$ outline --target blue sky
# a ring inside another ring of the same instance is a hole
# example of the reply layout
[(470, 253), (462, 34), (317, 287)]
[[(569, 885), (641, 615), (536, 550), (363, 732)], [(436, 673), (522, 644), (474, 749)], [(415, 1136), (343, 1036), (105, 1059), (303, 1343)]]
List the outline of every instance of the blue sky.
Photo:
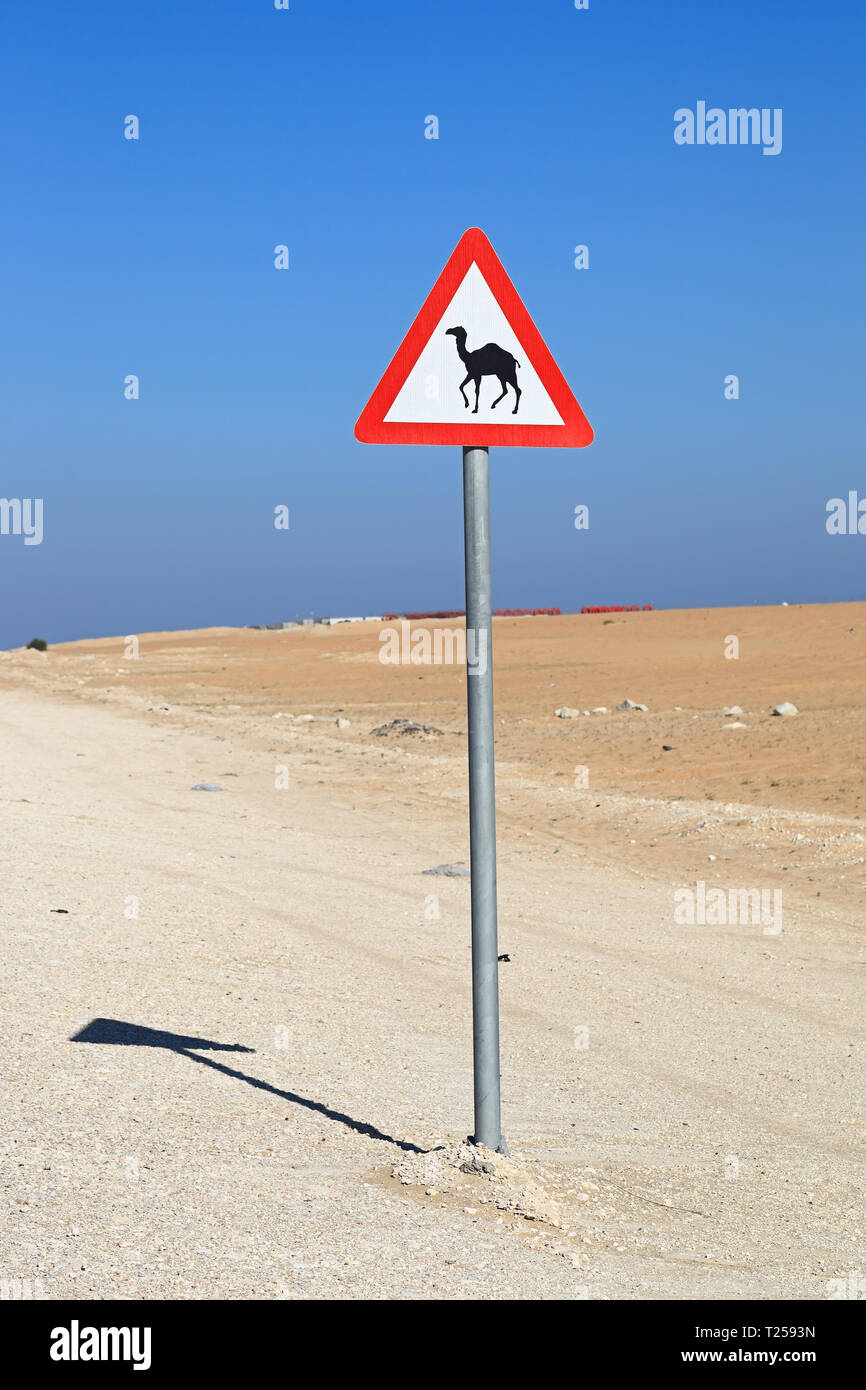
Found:
[[(2, 496), (44, 498), (43, 544), (0, 535), (0, 646), (168, 628), (275, 621), (298, 615), (463, 606), (460, 449), (361, 446), (352, 425), (461, 233), (475, 224), (485, 229), (594, 427), (597, 439), (586, 451), (498, 449), (492, 453), (494, 604), (502, 607), (632, 603), (683, 606), (864, 597), (865, 537), (826, 534), (826, 499), (866, 488), (864, 463), (862, 10), (858, 5), (732, 0), (724, 6), (597, 1), (578, 13), (570, 0), (417, 3), (293, 0), (287, 13), (268, 0), (16, 6), (2, 28), (3, 205)], [(708, 105), (783, 108), (783, 152), (770, 158), (757, 147), (678, 147), (673, 138), (675, 109)], [(590, 530), (573, 530), (575, 504), (590, 505)], [(123, 139), (124, 116), (140, 116), (140, 140)], [(275, 505), (290, 507), (290, 531), (273, 529)], [(276, 244), (290, 246), (290, 270), (273, 269)], [(573, 269), (575, 244), (589, 245), (590, 269)], [(140, 376), (141, 399), (123, 399), (128, 373)], [(724, 400), (727, 374), (740, 376), (740, 400)], [(427, 115), (439, 116), (439, 140), (423, 138)]]

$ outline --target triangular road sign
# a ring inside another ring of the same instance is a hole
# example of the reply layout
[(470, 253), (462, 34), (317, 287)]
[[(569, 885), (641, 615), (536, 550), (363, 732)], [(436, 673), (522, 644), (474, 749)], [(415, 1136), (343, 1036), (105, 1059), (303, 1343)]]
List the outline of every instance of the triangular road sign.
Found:
[(364, 443), (485, 446), (582, 447), (593, 441), (593, 431), (485, 234), (475, 227), (464, 233), (355, 426), (355, 436)]

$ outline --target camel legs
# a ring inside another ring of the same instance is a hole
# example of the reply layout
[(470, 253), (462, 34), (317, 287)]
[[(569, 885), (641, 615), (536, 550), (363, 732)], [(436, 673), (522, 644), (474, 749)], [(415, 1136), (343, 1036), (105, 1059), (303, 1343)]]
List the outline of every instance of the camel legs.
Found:
[[(509, 381), (502, 377), (498, 377), (499, 383), (502, 388), (500, 394), (491, 404), (491, 410), (507, 395), (507, 388), (509, 384), (515, 389), (516, 401), (512, 413), (517, 415), (520, 397), (522, 393), (515, 380)], [(478, 413), (479, 407), (480, 386), (482, 378), (468, 374), (460, 385), (460, 390), (463, 397), (465, 406), (469, 407), (469, 401), (466, 395), (464, 388), (470, 380), (474, 380), (475, 390), (475, 403), (472, 413)]]

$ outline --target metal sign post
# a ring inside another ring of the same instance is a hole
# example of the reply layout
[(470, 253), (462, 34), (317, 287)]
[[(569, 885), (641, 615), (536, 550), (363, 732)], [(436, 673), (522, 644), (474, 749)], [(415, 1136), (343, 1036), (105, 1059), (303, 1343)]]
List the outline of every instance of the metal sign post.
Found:
[(472, 227), (462, 236), (355, 425), (356, 439), (371, 444), (463, 446), (468, 731), (469, 763), (475, 1141), (507, 1153), (501, 1130), (495, 824), (488, 447), (492, 446), (578, 448), (590, 444), (594, 432), (485, 234)]
[(506, 1150), (501, 1130), (495, 806), (489, 500), (489, 454), (487, 448), (463, 446), (463, 466), (469, 783), (474, 1084), (474, 1140), (494, 1150)]

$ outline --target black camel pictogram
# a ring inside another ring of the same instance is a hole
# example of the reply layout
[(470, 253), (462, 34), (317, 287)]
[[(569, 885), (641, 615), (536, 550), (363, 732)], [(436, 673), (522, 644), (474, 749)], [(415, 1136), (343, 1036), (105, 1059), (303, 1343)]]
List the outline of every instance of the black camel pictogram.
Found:
[(478, 412), (481, 379), (488, 374), (498, 378), (502, 393), (490, 404), (492, 410), (506, 394), (509, 384), (514, 390), (516, 399), (512, 413), (516, 416), (522, 392), (517, 383), (516, 370), (521, 364), (505, 349), (494, 343), (490, 343), (470, 353), (466, 349), (467, 332), (463, 326), (448, 328), (445, 333), (454, 337), (458, 353), (468, 373), (459, 387), (466, 407), (470, 406), (464, 388), (469, 381), (474, 382), (476, 399), (472, 413)]

